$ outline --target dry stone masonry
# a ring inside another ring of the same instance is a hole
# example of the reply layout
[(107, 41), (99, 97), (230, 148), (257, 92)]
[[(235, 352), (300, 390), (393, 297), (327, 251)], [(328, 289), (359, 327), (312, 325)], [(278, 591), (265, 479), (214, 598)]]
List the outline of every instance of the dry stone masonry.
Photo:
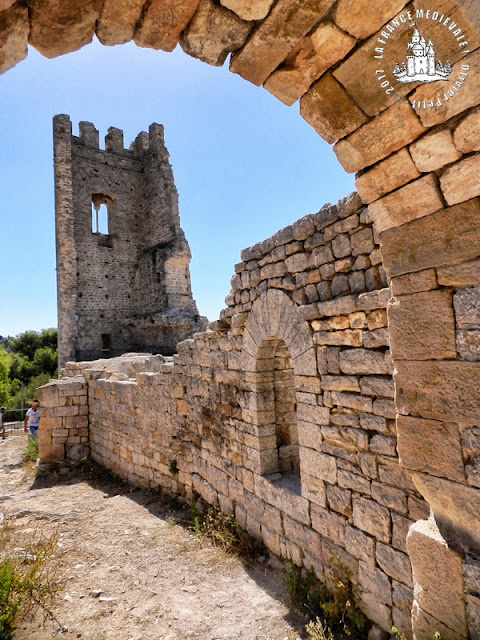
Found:
[[(356, 174), (357, 191), (368, 212), (347, 202), (323, 228), (319, 213), (243, 253), (223, 315), (212, 327), (180, 345), (175, 359), (152, 359), (139, 373), (132, 356), (115, 365), (125, 370), (116, 374), (100, 364), (70, 364), (65, 373), (88, 389), (89, 444), (92, 455), (135, 483), (160, 483), (175, 493), (188, 493), (192, 486), (209, 501), (219, 500), (224, 510), (234, 506), (239, 520), (277, 552), (290, 553), (298, 563), (313, 564), (321, 576), (333, 554), (348, 565), (361, 588), (363, 609), (385, 630), (394, 622), (408, 637), (430, 640), (436, 630), (447, 640), (480, 638), (480, 391), (479, 316), (480, 258), (480, 115), (480, 12), (473, 0), (389, 0), (373, 3), (369, 0), (204, 0), (115, 2), (108, 0), (0, 0), (0, 73), (26, 57), (28, 44), (50, 57), (80, 48), (96, 36), (108, 45), (134, 40), (138, 45), (171, 50), (177, 42), (188, 53), (216, 66), (229, 58), (230, 69), (289, 104), (299, 101), (301, 115), (331, 145), (343, 169)], [(396, 83), (393, 91), (384, 91), (372, 64), (379, 37), (387, 40), (392, 62), (404, 60), (409, 33), (399, 27), (405, 22), (423, 21), (420, 30), (438, 46), (440, 59), (451, 61), (452, 73), (445, 99), (437, 106), (439, 83)], [(68, 454), (82, 436), (72, 426), (54, 434), (46, 420), (42, 457)], [(73, 387), (61, 404), (45, 400), (47, 415), (61, 406), (76, 406)], [(112, 427), (115, 402), (123, 407), (124, 423)], [(172, 458), (178, 460), (178, 475), (169, 471)], [(74, 279), (66, 283), (65, 292), (73, 292)], [(383, 317), (387, 309), (389, 348)], [(374, 248), (368, 243), (372, 220)]]
[(99, 149), (99, 133), (91, 123), (81, 121), (79, 137), (73, 136), (69, 116), (61, 115), (54, 118), (54, 131), (59, 339), (59, 360), (61, 365), (70, 359), (83, 360), (107, 357), (134, 350), (172, 355), (177, 343), (205, 327), (205, 319), (200, 317), (191, 292), (189, 265), (191, 254), (180, 224), (177, 194), (161, 125), (152, 124), (149, 133), (141, 132), (129, 149), (124, 149), (122, 130), (110, 127), (105, 140), (105, 149)]

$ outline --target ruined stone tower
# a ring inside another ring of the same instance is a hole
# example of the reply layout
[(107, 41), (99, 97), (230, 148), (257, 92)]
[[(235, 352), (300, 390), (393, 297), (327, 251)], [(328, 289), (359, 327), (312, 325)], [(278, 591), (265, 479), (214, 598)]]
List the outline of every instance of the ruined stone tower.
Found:
[(87, 360), (114, 356), (129, 351), (145, 351), (170, 355), (178, 342), (204, 328), (206, 319), (199, 316), (196, 304), (192, 297), (189, 268), (191, 253), (180, 224), (177, 193), (164, 139), (163, 125), (152, 124), (148, 133), (142, 131), (128, 149), (124, 148), (123, 132), (111, 126), (105, 139), (105, 150), (99, 148), (99, 134), (93, 124), (81, 121), (79, 137), (73, 136), (70, 117), (58, 114), (54, 119), (54, 149), (58, 307), (59, 366), (70, 360)]

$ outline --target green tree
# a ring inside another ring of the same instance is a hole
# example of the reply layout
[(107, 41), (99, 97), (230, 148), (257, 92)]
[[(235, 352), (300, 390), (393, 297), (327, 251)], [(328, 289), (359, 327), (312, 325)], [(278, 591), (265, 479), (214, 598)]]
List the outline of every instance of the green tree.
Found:
[(2, 344), (0, 347), (0, 406), (7, 405), (10, 399), (10, 381), (9, 377), (10, 357), (5, 349)]

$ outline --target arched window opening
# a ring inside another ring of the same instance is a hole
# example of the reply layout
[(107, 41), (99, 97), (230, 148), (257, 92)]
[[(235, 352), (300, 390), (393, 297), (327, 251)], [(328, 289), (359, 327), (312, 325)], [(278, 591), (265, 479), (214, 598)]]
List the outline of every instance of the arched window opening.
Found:
[(110, 234), (110, 223), (112, 211), (112, 199), (108, 196), (100, 194), (95, 194), (92, 196), (91, 215), (91, 227), (92, 233), (107, 236)]
[(257, 369), (259, 378), (257, 388), (257, 409), (263, 417), (268, 416), (268, 420), (259, 420), (270, 423), (259, 425), (260, 439), (260, 452), (262, 473), (275, 479), (279, 479), (278, 473), (284, 476), (299, 476), (300, 470), (296, 404), (295, 381), (291, 357), (286, 344), (282, 339), (269, 338), (263, 341), (258, 354)]
[(295, 382), (291, 359), (286, 345), (283, 341), (279, 341), (275, 351), (273, 362), (273, 381), (275, 416), (275, 428), (279, 470), (282, 473), (292, 473), (299, 474), (299, 460), (298, 433), (296, 409)]

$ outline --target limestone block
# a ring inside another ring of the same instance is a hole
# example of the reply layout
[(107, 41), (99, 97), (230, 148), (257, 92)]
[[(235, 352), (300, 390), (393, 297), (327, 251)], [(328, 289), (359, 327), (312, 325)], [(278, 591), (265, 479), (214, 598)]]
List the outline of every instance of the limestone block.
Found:
[(471, 425), (479, 424), (480, 417), (480, 363), (447, 361), (443, 362), (417, 362), (397, 361), (395, 365), (397, 372), (395, 376), (396, 391), (397, 395), (396, 402), (399, 413), (404, 415), (415, 414), (441, 421), (449, 421)]
[(480, 330), (460, 330), (456, 332), (457, 350), (459, 355), (466, 360), (472, 361), (476, 361), (480, 360)]
[(139, 21), (144, 4), (144, 0), (105, 0), (102, 9), (96, 28), (96, 34), (98, 38), (103, 45), (109, 45), (122, 44), (132, 40), (137, 22)]
[(368, 204), (387, 194), (401, 186), (420, 176), (420, 173), (416, 167), (407, 149), (405, 148), (393, 154), (356, 178), (355, 182), (355, 186), (363, 202)]
[[(467, 636), (465, 605), (463, 589), (462, 561), (460, 556), (450, 549), (440, 533), (433, 520), (420, 520), (411, 526), (407, 539), (407, 547), (412, 565), (415, 601), (421, 609), (447, 625), (460, 635)], [(414, 616), (414, 632), (420, 638), (418, 627)]]
[(234, 12), (242, 19), (246, 21), (254, 21), (262, 20), (266, 17), (273, 3), (273, 0), (220, 0), (222, 5)]
[(319, 314), (315, 317), (328, 316), (333, 316), (351, 313), (352, 311), (356, 310), (356, 297), (352, 295), (348, 296), (344, 296), (336, 299), (318, 303), (316, 306)]
[(407, 552), (406, 545), (406, 540), (409, 528), (414, 522), (408, 518), (392, 512), (392, 546), (397, 549), (406, 553)]
[(228, 54), (240, 48), (246, 40), (251, 28), (251, 23), (242, 21), (237, 15), (221, 6), (217, 6), (212, 0), (202, 0), (193, 18), (182, 35), (180, 43), (184, 51), (190, 55), (215, 66), (222, 66), (226, 59)]
[(465, 556), (463, 567), (464, 573), (465, 585), (465, 589), (467, 593), (480, 593), (480, 563), (478, 559), (475, 559), (470, 556)]
[[(446, 102), (444, 101), (442, 108), (421, 108), (418, 113), (421, 121), (424, 126), (429, 127), (445, 122), (454, 116), (480, 103), (480, 83), (471, 80), (478, 77), (480, 73), (480, 48), (467, 56), (466, 58), (452, 66), (453, 71), (451, 76), (452, 80), (457, 80), (462, 64), (467, 64), (471, 67), (468, 71), (469, 81), (462, 83), (461, 90), (457, 93), (453, 92), (454, 96)], [(436, 98), (439, 92), (435, 82), (430, 85), (424, 85), (417, 88), (409, 98), (410, 102), (416, 101), (421, 102)], [(476, 37), (472, 28), (471, 38)]]
[(6, 11), (8, 9), (14, 4), (15, 4), (16, 0), (0, 0), (0, 12)]
[(413, 473), (412, 478), (417, 489), (429, 504), (435, 516), (436, 523), (442, 535), (453, 548), (460, 548), (478, 554), (480, 547), (480, 521), (478, 517), (480, 506), (480, 489), (457, 483), (447, 479), (435, 477), (421, 473)]
[(462, 155), (456, 148), (453, 142), (452, 132), (446, 129), (423, 137), (419, 140), (410, 145), (409, 149), (417, 169), (422, 172), (428, 172), (437, 170), (459, 159)]
[(480, 598), (471, 595), (467, 595), (466, 602), (467, 600), (467, 614), (468, 626), (471, 640), (479, 640), (480, 636)]
[(41, 386), (36, 390), (37, 396), (43, 408), (44, 407), (57, 407), (59, 403), (59, 392), (58, 394), (59, 387), (57, 382), (53, 381)]
[(435, 269), (427, 269), (422, 271), (392, 278), (390, 284), (393, 296), (396, 296), (425, 291), (429, 291), (437, 288), (437, 281)]
[(320, 506), (326, 507), (326, 490), (324, 481), (314, 477), (309, 474), (302, 471), (301, 492), (302, 497)]
[(309, 255), (305, 253), (296, 253), (285, 259), (285, 263), (287, 270), (291, 273), (296, 273), (305, 271), (307, 267), (309, 259)]
[(283, 65), (266, 80), (264, 87), (285, 104), (291, 105), (302, 96), (317, 79), (333, 65), (344, 57), (355, 45), (355, 40), (343, 32), (330, 22), (323, 22), (308, 36), (300, 42), (298, 46), (286, 59)]
[(378, 416), (364, 413), (360, 415), (360, 426), (366, 430), (377, 431), (381, 433), (389, 433), (389, 428), (386, 419), (382, 416)]
[(406, 4), (405, 0), (387, 0), (381, 3), (377, 3), (373, 5), (367, 0), (340, 0), (335, 8), (333, 16), (336, 23), (344, 30), (351, 34), (358, 39), (364, 39), (373, 34), (398, 13)]
[(371, 486), (372, 494), (372, 498), (382, 505), (401, 513), (406, 514), (408, 510), (406, 496), (405, 492), (401, 489), (386, 485), (373, 481)]
[(27, 7), (22, 6), (18, 4), (10, 8), (13, 3), (8, 0), (0, 14), (0, 74), (15, 66), (19, 62), (27, 57), (28, 51), (28, 40), (30, 27)]
[(480, 283), (480, 259), (453, 266), (438, 268), (437, 273), (438, 283), (441, 285), (448, 286), (463, 287), (476, 285)]
[(273, 481), (261, 476), (255, 475), (254, 478), (256, 496), (270, 505), (285, 513), (295, 520), (306, 525), (310, 525), (309, 508), (308, 501), (303, 497), (295, 493)]
[(65, 456), (65, 449), (64, 444), (57, 444), (47, 445), (39, 442), (39, 457), (41, 462), (52, 462), (64, 460)]
[(315, 478), (334, 484), (336, 483), (337, 467), (335, 457), (304, 447), (300, 447), (299, 453), (300, 455), (300, 464), (302, 471), (310, 475)]
[(389, 346), (389, 334), (387, 328), (381, 328), (373, 331), (367, 332), (363, 332), (363, 346), (366, 348), (375, 348), (380, 347)]
[(395, 438), (386, 436), (382, 434), (376, 434), (371, 437), (369, 445), (370, 451), (388, 456), (396, 456), (396, 443)]
[(360, 348), (354, 349), (345, 350), (340, 353), (340, 368), (342, 372), (348, 375), (367, 374), (388, 374), (388, 365), (384, 357), (383, 353)]
[(397, 420), (398, 448), (401, 463), (410, 471), (420, 471), (433, 475), (447, 478), (459, 482), (465, 482), (465, 478), (460, 440), (459, 430), (457, 424), (430, 420), (415, 417), (399, 416)]
[(468, 157), (445, 170), (440, 179), (440, 183), (442, 191), (447, 202), (450, 205), (465, 201), (480, 195), (480, 182), (478, 178), (480, 171), (480, 153), (473, 156)]
[(362, 566), (371, 571), (375, 566), (375, 540), (358, 529), (348, 524), (347, 525), (345, 531), (345, 538), (344, 542), (346, 551), (362, 562), (359, 563), (359, 575)]
[(435, 176), (431, 174), (412, 182), (392, 193), (370, 204), (369, 212), (378, 233), (430, 214), (443, 208), (443, 201), (440, 194)]
[(328, 73), (321, 77), (300, 100), (300, 114), (317, 132), (326, 142), (333, 143), (354, 131), (367, 121), (367, 118), (332, 75)]
[(391, 106), (374, 119), (364, 125), (344, 139), (335, 144), (334, 151), (340, 163), (348, 173), (353, 173), (373, 164), (397, 151), (420, 136), (425, 130), (414, 110), (405, 102), (400, 102)]
[(332, 400), (335, 405), (349, 408), (361, 411), (372, 412), (372, 400), (370, 397), (362, 396), (358, 394), (332, 391)]
[(389, 322), (390, 344), (392, 355), (395, 360), (407, 360), (456, 359), (455, 326), (451, 290), (437, 290), (393, 298), (387, 307)]
[[(359, 567), (358, 582), (362, 591), (365, 591), (373, 595), (378, 601), (380, 603), (390, 606), (392, 605), (392, 585), (387, 575), (380, 569), (369, 566), (367, 562), (359, 561)], [(362, 534), (368, 540), (373, 542), (371, 538)]]
[(401, 583), (411, 587), (413, 586), (412, 577), (412, 572), (410, 560), (408, 555), (392, 548), (393, 547), (378, 542), (376, 548), (376, 555), (378, 564), (386, 574)]
[(434, 214), (413, 221), (406, 225), (390, 229), (380, 234), (385, 269), (389, 277), (441, 266), (445, 266), (476, 258), (480, 255), (480, 244), (478, 240), (480, 231), (480, 199), (476, 199), (445, 209)]
[(311, 508), (312, 528), (322, 536), (342, 546), (344, 545), (345, 528), (346, 524), (346, 518), (312, 503)]
[(357, 308), (366, 310), (385, 309), (387, 306), (388, 302), (390, 298), (390, 291), (388, 287), (382, 289), (368, 292), (360, 294), (357, 299)]
[(359, 605), (361, 609), (370, 620), (375, 623), (385, 631), (390, 631), (392, 626), (392, 611), (389, 606), (379, 603), (377, 598), (368, 592), (363, 592), (360, 596), (360, 600)]
[(279, 0), (274, 6), (267, 18), (257, 27), (242, 50), (231, 59), (230, 70), (240, 75), (259, 87), (287, 56), (298, 43), (321, 19), (330, 8), (335, 0), (306, 0), (302, 2), (298, 0)]
[(134, 36), (135, 43), (139, 46), (168, 51), (172, 51), (177, 44), (180, 38), (180, 34), (184, 31), (195, 12), (199, 4), (199, 0), (152, 0), (146, 7)]
[(453, 302), (455, 310), (455, 316), (457, 327), (465, 329), (480, 329), (480, 286), (475, 287), (471, 287), (459, 289), (455, 294), (453, 298)]
[(32, 0), (29, 4), (29, 13), (31, 28), (29, 39), (29, 43), (43, 55), (50, 58), (77, 50), (92, 41), (95, 30), (95, 26), (102, 6), (102, 0), (86, 0), (80, 3), (76, 0)]
[(331, 332), (333, 331), (318, 332), (314, 334), (314, 340), (317, 345), (350, 346), (357, 347), (362, 345), (362, 331), (357, 329), (352, 330), (338, 331)]
[(460, 122), (455, 128), (453, 136), (454, 144), (459, 151), (463, 153), (469, 153), (473, 151), (480, 151), (480, 107), (471, 112), (464, 118)]
[(319, 267), (334, 260), (334, 257), (330, 245), (316, 248), (312, 251), (309, 264), (309, 268), (315, 267)]
[(298, 423), (298, 442), (301, 447), (307, 447), (312, 449), (321, 450), (321, 445), (322, 439), (320, 426), (310, 423), (299, 420)]
[(358, 528), (368, 533), (377, 539), (384, 542), (389, 543), (391, 536), (391, 529), (390, 514), (388, 510), (373, 500), (361, 497), (353, 497), (353, 524)]

